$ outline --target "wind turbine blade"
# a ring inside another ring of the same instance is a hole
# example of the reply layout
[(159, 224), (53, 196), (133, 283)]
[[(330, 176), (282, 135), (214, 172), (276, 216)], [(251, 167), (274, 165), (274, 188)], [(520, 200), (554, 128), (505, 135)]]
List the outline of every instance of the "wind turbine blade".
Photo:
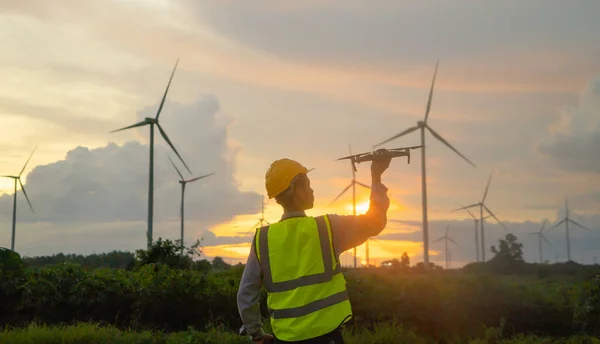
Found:
[(366, 188), (369, 189), (371, 189), (371, 187), (363, 183), (356, 181), (355, 182), (356, 184)]
[(548, 240), (544, 235), (540, 234), (542, 238), (547, 244), (551, 245), (551, 244)]
[(473, 204), (466, 206), (456, 209), (455, 209), (450, 212), (454, 212), (460, 210), (465, 210), (469, 208), (475, 207), (481, 205), (478, 203), (474, 203), (476, 204)]
[[(356, 178), (355, 164), (352, 158), (349, 159), (349, 160), (352, 172), (352, 180), (355, 180)], [(350, 144), (348, 145), (349, 151), (349, 155), (351, 156), (353, 155), (352, 153), (351, 146)]]
[(542, 233), (544, 231), (545, 227), (547, 224), (547, 220), (544, 220), (544, 221), (541, 228), (539, 233)]
[(266, 224), (270, 225), (270, 223), (264, 219), (263, 220)]
[(251, 227), (251, 230), (256, 229), (261, 223), (261, 222), (259, 219), (256, 224)]
[(441, 237), (435, 240), (432, 241), (434, 242), (438, 242), (444, 239), (445, 239), (445, 237)]
[(129, 129), (142, 126), (148, 124), (146, 121), (142, 121), (135, 124), (119, 129), (111, 131), (108, 133), (112, 133)]
[(415, 126), (410, 128), (409, 128), (398, 134), (384, 141), (373, 146), (373, 148), (375, 148), (393, 140), (407, 134), (419, 129), (419, 126)]
[(435, 83), (437, 73), (439, 64), (439, 60), (437, 60), (435, 69), (430, 89), (427, 105), (426, 109), (424, 122), (426, 123), (430, 112), (432, 100), (433, 91)]
[(446, 238), (457, 246), (461, 246), (455, 242), (452, 238), (448, 237)]
[(191, 170), (189, 168), (174, 146), (163, 129), (158, 122), (156, 124), (163, 138), (173, 150), (183, 164), (186, 168), (190, 174), (192, 174)]
[(591, 230), (590, 229), (584, 226), (569, 218), (568, 221), (575, 225), (587, 230)]
[(564, 219), (552, 226), (553, 227), (548, 228), (548, 230), (552, 229), (564, 223), (567, 219), (566, 218)]
[(20, 177), (26, 168), (26, 167), (28, 164), (32, 156), (36, 150), (37, 148), (37, 144), (32, 151), (29, 157), (23, 167), (18, 176), (19, 177)]
[(456, 149), (427, 124), (425, 124), (425, 126), (431, 133), (434, 137), (443, 143), (452, 150), (460, 156), (471, 165), (476, 168), (476, 165), (474, 164), (467, 158)]
[(447, 237), (449, 233), (449, 226), (446, 226), (446, 235), (445, 233), (446, 237)]
[(169, 155), (168, 158), (175, 169), (183, 182), (184, 178), (183, 176), (176, 166), (173, 161), (170, 157)]
[(179, 61), (179, 58), (178, 58), (172, 72), (166, 88), (163, 96), (161, 102), (157, 111), (156, 119), (157, 121), (159, 117), (162, 109), (164, 105), (167, 95), (169, 89), (176, 69)]
[(494, 215), (488, 207), (485, 204), (483, 205), (486, 210), (505, 230), (508, 230), (508, 228)]
[(31, 203), (29, 199), (25, 189), (19, 177), (18, 181), (21, 186), (21, 188), (23, 193), (29, 205), (32, 212), (35, 213), (35, 211), (34, 211)]
[(466, 210), (470, 215), (473, 219), (477, 219), (469, 210), (465, 208), (464, 210)]
[(215, 174), (216, 173), (211, 173), (209, 174), (208, 174), (188, 180), (188, 182), (193, 182)]
[(352, 185), (353, 184), (350, 184), (344, 189), (343, 190), (328, 206), (330, 206), (338, 199), (347, 191), (349, 190)]
[(489, 188), (491, 182), (492, 174), (493, 176), (493, 171), (491, 171), (488, 179), (484, 193), (483, 198), (481, 202), (483, 203), (485, 200), (486, 199)]

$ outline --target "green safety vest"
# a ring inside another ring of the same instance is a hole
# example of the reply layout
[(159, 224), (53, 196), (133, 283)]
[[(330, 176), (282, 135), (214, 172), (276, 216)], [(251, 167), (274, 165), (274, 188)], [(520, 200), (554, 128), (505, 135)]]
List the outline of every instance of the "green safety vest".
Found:
[(331, 227), (327, 216), (311, 217), (302, 216), (288, 219), (257, 229), (254, 242), (258, 259), (262, 266), (267, 294), (267, 306), (271, 316), (270, 321), (274, 335), (279, 339), (286, 341), (299, 341), (314, 338), (333, 331), (352, 317), (352, 311), (346, 288), (346, 283), (333, 248)]

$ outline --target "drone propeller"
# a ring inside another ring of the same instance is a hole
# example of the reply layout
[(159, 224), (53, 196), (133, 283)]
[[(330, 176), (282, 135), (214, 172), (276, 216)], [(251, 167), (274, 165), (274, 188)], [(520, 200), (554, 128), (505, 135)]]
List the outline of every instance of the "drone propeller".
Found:
[(416, 146), (404, 147), (400, 148), (386, 149), (389, 151), (406, 150), (408, 150), (420, 148), (424, 147), (421, 145), (418, 145)]

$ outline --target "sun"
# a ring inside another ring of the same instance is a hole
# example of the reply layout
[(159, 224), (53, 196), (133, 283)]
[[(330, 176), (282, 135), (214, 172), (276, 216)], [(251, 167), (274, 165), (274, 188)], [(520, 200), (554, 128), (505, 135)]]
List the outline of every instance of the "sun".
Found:
[[(369, 208), (370, 202), (368, 201), (364, 201), (362, 202), (357, 202), (356, 207), (356, 211), (357, 215), (359, 214), (363, 214), (367, 212)], [(345, 208), (349, 213), (352, 213), (353, 209), (353, 205), (354, 204), (350, 203), (346, 205)]]

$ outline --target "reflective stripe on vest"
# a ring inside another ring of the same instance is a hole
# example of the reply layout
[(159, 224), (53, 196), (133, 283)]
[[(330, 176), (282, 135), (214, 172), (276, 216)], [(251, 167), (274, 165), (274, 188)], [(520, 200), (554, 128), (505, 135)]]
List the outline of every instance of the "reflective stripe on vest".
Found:
[[(264, 283), (268, 293), (267, 305), (271, 316), (271, 323), (274, 333), (279, 339), (287, 341), (297, 341), (316, 337), (328, 333), (350, 319), (352, 312), (346, 289), (346, 283), (333, 249), (331, 230), (327, 216), (320, 217), (302, 217), (292, 218), (257, 229), (254, 244), (258, 259), (263, 269)], [(277, 244), (271, 251), (269, 245)]]

